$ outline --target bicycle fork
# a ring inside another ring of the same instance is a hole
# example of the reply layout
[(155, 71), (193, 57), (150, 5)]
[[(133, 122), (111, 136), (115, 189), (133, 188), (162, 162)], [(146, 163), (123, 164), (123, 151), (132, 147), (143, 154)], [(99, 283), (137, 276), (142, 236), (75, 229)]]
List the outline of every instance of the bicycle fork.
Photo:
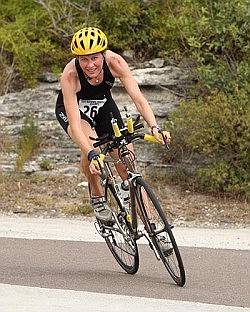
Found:
[(161, 260), (159, 253), (153, 243), (151, 239), (150, 240), (150, 236), (154, 235), (152, 233), (151, 235), (149, 234), (145, 231), (143, 234), (143, 235), (147, 240), (149, 244), (149, 246), (153, 251), (157, 260)]

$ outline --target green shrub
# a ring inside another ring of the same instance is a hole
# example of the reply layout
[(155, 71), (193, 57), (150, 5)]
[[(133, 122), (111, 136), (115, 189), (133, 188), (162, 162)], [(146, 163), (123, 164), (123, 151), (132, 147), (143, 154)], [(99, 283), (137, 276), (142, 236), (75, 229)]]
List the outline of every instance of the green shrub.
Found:
[(91, 205), (86, 203), (82, 203), (84, 204), (73, 204), (63, 205), (61, 208), (64, 213), (71, 215), (75, 215), (79, 214), (84, 215), (90, 215), (88, 214), (92, 213), (93, 209)]
[(16, 170), (21, 170), (25, 161), (31, 158), (38, 150), (40, 146), (42, 139), (42, 137), (39, 129), (33, 116), (29, 116), (25, 117), (23, 126), (20, 132), (20, 137), (18, 143), (18, 154), (16, 162)]
[(133, 51), (135, 61), (144, 61), (154, 57), (164, 57), (166, 62), (188, 66), (196, 76), (197, 83), (188, 97), (195, 99), (191, 102), (183, 103), (178, 111), (173, 114), (173, 128), (174, 152), (173, 159), (179, 157), (190, 159), (197, 155), (203, 158), (205, 164), (197, 170), (197, 179), (209, 188), (247, 194), (249, 175), (249, 135), (247, 129), (249, 125), (249, 107), (250, 55), (249, 26), (250, 13), (248, 0), (221, 1), (217, 0), (130, 0), (105, 0), (101, 1), (81, 0), (68, 1), (60, 0), (0, 0), (0, 95), (16, 88), (17, 84), (34, 85), (37, 81), (38, 73), (43, 70), (53, 70), (60, 72), (71, 57), (70, 43), (73, 33), (81, 27), (92, 25), (99, 27), (108, 35), (110, 48), (118, 52), (129, 50)]
[(157, 0), (151, 1), (147, 0), (143, 1), (139, 0), (130, 1), (122, 0), (105, 0), (101, 2), (101, 8), (99, 16), (100, 20), (100, 24), (104, 26), (109, 38), (110, 47), (119, 52), (126, 50), (131, 50), (134, 54), (135, 60), (146, 60), (155, 57), (165, 57), (168, 63), (175, 61), (180, 61), (181, 57), (187, 51), (183, 44), (183, 36), (180, 31), (178, 18), (181, 14), (182, 8), (186, 2), (182, 0)]
[[(0, 68), (11, 70), (14, 74), (9, 78), (12, 79), (11, 83), (16, 86), (16, 76), (20, 77), (26, 86), (34, 86), (37, 82), (38, 74), (41, 69), (50, 69), (52, 65), (59, 64), (69, 53), (65, 53), (63, 47), (65, 40), (63, 35), (63, 31), (59, 32), (60, 26), (59, 24), (57, 34), (56, 29), (51, 26), (56, 16), (52, 17), (43, 9), (43, 6), (32, 0), (19, 1), (17, 0), (3, 0), (0, 4), (0, 41), (1, 47)], [(3, 76), (0, 75), (0, 79), (7, 85), (10, 81), (5, 81)], [(2, 86), (0, 92), (5, 93), (4, 86)], [(50, 14), (56, 14), (56, 11), (51, 11)]]
[(43, 158), (39, 165), (41, 166), (39, 167), (43, 170), (47, 170), (48, 171), (53, 169), (53, 166), (51, 162), (48, 158)]
[(197, 171), (198, 182), (199, 182), (208, 189), (221, 191), (229, 193), (243, 195), (250, 200), (250, 186), (249, 167), (247, 170), (244, 168), (233, 166), (225, 162), (218, 162), (214, 161), (210, 166), (203, 168), (199, 168)]
[[(58, 0), (27, 0), (23, 1), (13, 0), (1, 0), (0, 5), (0, 43), (1, 47), (0, 62), (0, 69), (12, 68), (15, 74), (19, 74), (23, 81), (30, 85), (36, 82), (39, 70), (46, 69), (51, 70), (52, 66), (62, 69), (71, 56), (70, 49), (70, 43), (73, 33), (81, 27), (88, 25), (94, 25), (103, 29), (108, 34), (110, 47), (116, 51), (133, 50), (136, 60), (146, 60), (153, 57), (165, 57), (168, 63), (181, 61), (186, 59), (198, 69), (197, 74), (200, 81), (210, 89), (215, 83), (217, 87), (224, 88), (231, 79), (237, 76), (249, 74), (249, 45), (248, 34), (249, 6), (247, 0), (219, 1), (200, 0), (196, 1), (186, 0), (130, 0), (105, 0), (101, 1), (79, 0), (70, 1)], [(16, 81), (13, 74), (12, 83)], [(10, 83), (4, 81), (3, 76), (1, 82)]]
[(172, 127), (173, 136), (180, 146), (184, 149), (194, 153), (200, 155), (200, 159), (197, 171), (199, 182), (210, 188), (235, 193), (247, 194), (249, 190), (250, 155), (249, 150), (250, 134), (249, 130), (250, 118), (249, 95), (247, 90), (235, 88), (231, 93), (227, 95), (221, 91), (215, 90), (203, 100), (194, 100), (189, 103), (182, 103), (178, 109), (171, 116), (173, 126)]
[(204, 92), (204, 87), (210, 89), (215, 87), (227, 92), (231, 90), (231, 82), (237, 79), (242, 83), (250, 78), (249, 64), (250, 50), (250, 43), (248, 39), (250, 14), (249, 5), (248, 0), (219, 1), (219, 0), (210, 1), (204, 0), (195, 1), (185, 0), (182, 13), (179, 16), (178, 21), (183, 37), (184, 44), (189, 52), (189, 56), (195, 63), (197, 76), (200, 88), (196, 88), (196, 94), (200, 95), (200, 91)]

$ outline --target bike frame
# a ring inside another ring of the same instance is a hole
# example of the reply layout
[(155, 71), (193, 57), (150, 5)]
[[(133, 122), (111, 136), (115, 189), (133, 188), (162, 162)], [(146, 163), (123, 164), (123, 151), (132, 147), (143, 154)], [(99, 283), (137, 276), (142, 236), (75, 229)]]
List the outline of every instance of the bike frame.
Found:
[[(179, 250), (172, 232), (172, 226), (169, 224), (158, 200), (148, 183), (143, 178), (137, 170), (135, 163), (136, 158), (134, 152), (129, 149), (129, 144), (140, 139), (160, 143), (153, 135), (142, 133), (137, 133), (134, 131), (143, 127), (143, 125), (132, 122), (132, 118), (127, 115), (127, 127), (120, 129), (115, 118), (111, 118), (111, 123), (115, 134), (111, 138), (109, 135), (94, 139), (98, 141), (93, 144), (94, 147), (101, 147), (101, 152), (98, 157), (94, 160), (95, 166), (102, 172), (100, 174), (105, 191), (105, 198), (110, 200), (111, 208), (114, 203), (113, 218), (114, 216), (113, 224), (107, 224), (97, 220), (100, 231), (98, 231), (105, 239), (113, 255), (121, 266), (127, 273), (134, 274), (137, 272), (139, 265), (139, 256), (136, 241), (143, 236), (146, 238), (157, 259), (162, 261), (171, 276), (179, 286), (185, 285), (185, 271)], [(110, 162), (117, 163), (123, 163), (127, 172), (127, 180), (129, 181), (130, 201), (130, 207), (125, 207), (120, 186), (116, 181), (116, 177), (110, 167)], [(115, 150), (118, 150), (118, 160), (111, 159), (106, 156)], [(165, 249), (162, 248), (161, 238), (165, 238)], [(143, 228), (138, 227), (139, 216), (142, 221)], [(100, 165), (100, 159), (103, 160), (104, 168)], [(168, 147), (163, 132), (162, 137)], [(122, 233), (123, 241), (118, 237)], [(126, 255), (133, 258), (126, 259)], [(121, 252), (124, 251), (124, 256)]]

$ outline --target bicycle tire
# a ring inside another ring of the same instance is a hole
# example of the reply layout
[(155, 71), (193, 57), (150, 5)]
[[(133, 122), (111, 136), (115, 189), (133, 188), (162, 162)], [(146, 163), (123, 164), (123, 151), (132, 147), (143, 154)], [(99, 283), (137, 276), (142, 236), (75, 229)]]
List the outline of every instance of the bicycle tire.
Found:
[[(186, 280), (184, 267), (180, 252), (174, 237), (173, 233), (164, 213), (161, 207), (157, 198), (148, 183), (141, 177), (137, 177), (134, 182), (136, 200), (138, 201), (138, 205), (145, 220), (146, 227), (151, 227), (151, 230), (149, 230), (149, 236), (159, 255), (165, 267), (176, 284), (180, 286), (184, 286)], [(160, 238), (165, 237), (167, 244), (169, 252), (167, 252), (167, 255), (163, 253), (160, 243)], [(152, 230), (152, 225), (149, 214), (149, 211), (151, 211), (153, 223), (155, 228)], [(148, 196), (146, 200), (145, 194)], [(142, 192), (144, 194), (142, 197)]]
[[(118, 223), (116, 222), (107, 230), (108, 234), (105, 238), (106, 243), (112, 254), (120, 266), (129, 274), (134, 274), (138, 271), (139, 265), (139, 255), (136, 241), (134, 238), (128, 223), (126, 219), (122, 214), (122, 206), (120, 201), (112, 184), (107, 184), (105, 191), (105, 195), (107, 203), (114, 213), (116, 214)], [(123, 233), (121, 232), (120, 227), (122, 227)]]

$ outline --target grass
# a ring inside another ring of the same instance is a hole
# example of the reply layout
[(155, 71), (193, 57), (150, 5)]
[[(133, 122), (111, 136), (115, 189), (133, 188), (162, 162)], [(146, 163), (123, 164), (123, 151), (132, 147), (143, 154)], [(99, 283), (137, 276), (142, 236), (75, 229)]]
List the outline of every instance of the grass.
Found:
[(77, 215), (81, 214), (82, 215), (89, 215), (93, 210), (91, 205), (89, 204), (80, 204), (70, 203), (72, 204), (67, 204), (62, 206), (61, 208), (62, 212), (63, 212), (70, 215)]
[(39, 165), (41, 166), (39, 167), (43, 170), (44, 170), (48, 171), (53, 169), (53, 165), (52, 165), (50, 160), (47, 158), (43, 158)]
[(39, 148), (42, 141), (42, 137), (36, 121), (34, 117), (30, 115), (29, 115), (25, 117), (23, 126), (20, 132), (20, 136), (18, 142), (18, 155), (16, 161), (16, 168), (15, 166), (16, 171), (21, 171), (25, 162), (26, 161), (36, 154)]
[[(56, 217), (65, 216), (65, 215), (74, 217), (86, 215), (92, 215), (92, 209), (89, 203), (88, 192), (88, 187), (78, 187), (82, 180), (82, 174), (77, 174), (68, 176), (48, 174), (44, 175), (40, 174), (33, 174), (29, 175), (17, 172), (10, 174), (0, 174), (0, 212), (9, 214), (14, 213), (23, 213), (34, 216)], [(220, 196), (214, 196), (202, 193), (198, 193), (191, 189), (172, 185), (162, 177), (160, 180), (151, 181), (148, 179), (161, 203), (163, 208), (166, 212), (169, 219), (174, 224), (184, 221), (192, 222), (192, 226), (196, 226), (231, 227), (244, 227), (249, 226), (250, 218), (250, 210), (247, 202), (231, 198)]]

